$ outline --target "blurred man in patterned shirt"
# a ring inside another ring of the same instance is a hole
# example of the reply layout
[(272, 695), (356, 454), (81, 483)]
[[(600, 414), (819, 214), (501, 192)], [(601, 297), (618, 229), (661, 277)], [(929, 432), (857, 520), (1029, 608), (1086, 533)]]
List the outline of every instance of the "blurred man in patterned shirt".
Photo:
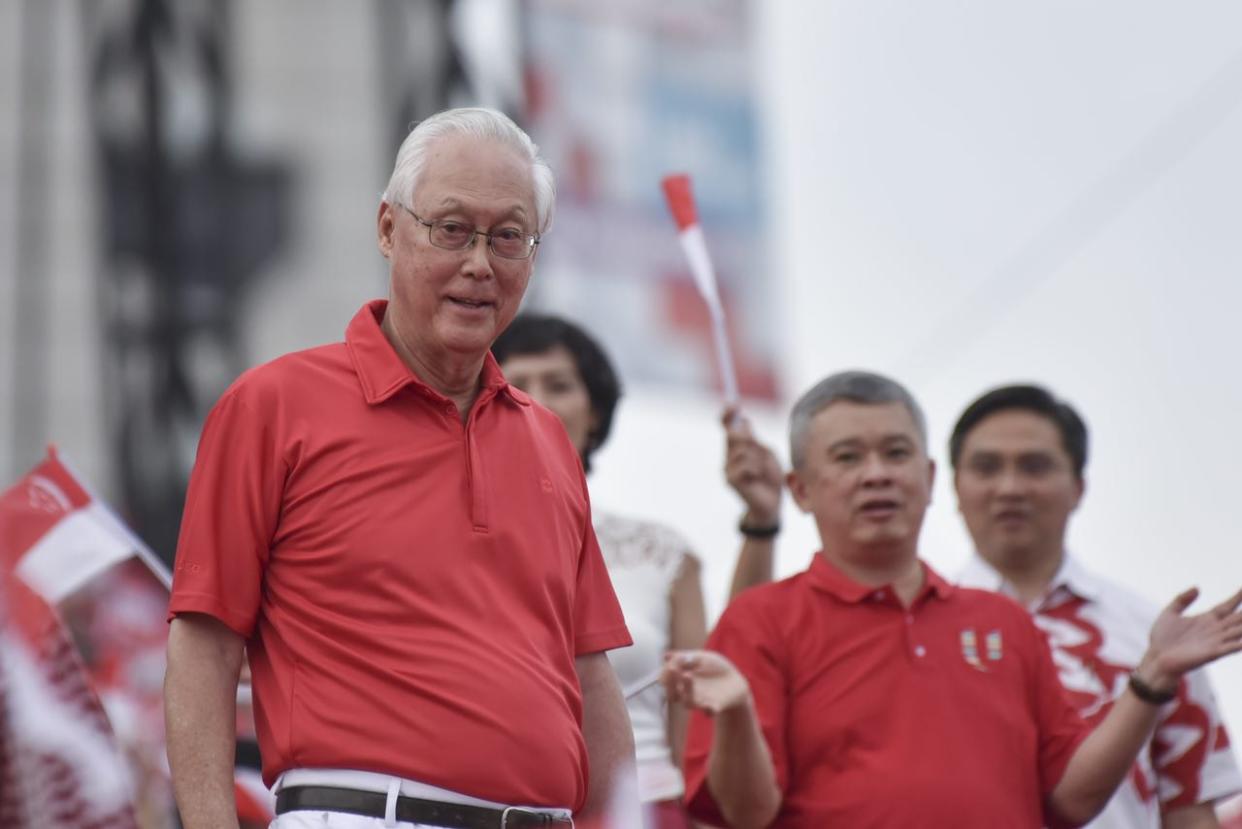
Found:
[[(1086, 720), (1097, 724), (1126, 685), (1147, 644), (1147, 632), (1159, 610), (1113, 582), (1095, 576), (1065, 550), (1066, 524), (1083, 496), (1088, 439), (1085, 424), (1073, 408), (1038, 386), (1015, 385), (994, 389), (970, 404), (957, 422), (949, 443), (959, 508), (978, 552), (960, 576), (962, 585), (1000, 591), (1022, 603), (1048, 637), (1063, 686)], [(1242, 781), (1205, 672), (1188, 673), (1164, 708), (1148, 746), (1103, 812), (1089, 825), (1095, 829), (1181, 829), (1219, 826), (1212, 803), (1242, 789)]]

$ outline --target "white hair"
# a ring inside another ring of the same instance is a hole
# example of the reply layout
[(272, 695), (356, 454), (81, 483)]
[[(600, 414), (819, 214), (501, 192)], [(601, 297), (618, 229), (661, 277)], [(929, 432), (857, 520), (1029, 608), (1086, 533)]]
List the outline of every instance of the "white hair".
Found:
[(439, 138), (450, 135), (462, 135), (497, 141), (513, 149), (530, 162), (539, 234), (545, 233), (551, 226), (555, 197), (555, 183), (551, 168), (539, 154), (537, 144), (504, 113), (489, 108), (458, 108), (440, 112), (420, 122), (404, 140), (397, 153), (393, 171), (382, 197), (389, 204), (399, 203), (411, 207), (419, 178), (426, 162), (428, 149)]

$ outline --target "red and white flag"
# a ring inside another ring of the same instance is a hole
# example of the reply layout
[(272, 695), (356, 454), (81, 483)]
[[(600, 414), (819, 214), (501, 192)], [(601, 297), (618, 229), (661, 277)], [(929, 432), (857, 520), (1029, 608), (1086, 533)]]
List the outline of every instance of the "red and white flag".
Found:
[(167, 587), (171, 585), (171, 575), (155, 554), (113, 514), (60, 459), (54, 449), (49, 449), (48, 457), (13, 486), (0, 495), (0, 561), (15, 569), (18, 575), (47, 601), (56, 604), (113, 566), (132, 557), (137, 557)]
[[(0, 827), (136, 827), (163, 829), (173, 824), (174, 806), (166, 758), (162, 697), (168, 627), (165, 621), (172, 577), (166, 566), (51, 449), (46, 459), (0, 496), (0, 612), (0, 652), (0, 692), (6, 700), (0, 725)], [(253, 771), (239, 767), (235, 781), (239, 816), (245, 826), (265, 825), (274, 818), (274, 800)], [(48, 748), (56, 762), (34, 761), (28, 742), (30, 724), (38, 724), (38, 736), (60, 740)], [(9, 785), (19, 772), (27, 777), (54, 766), (60, 769), (53, 785)], [(239, 731), (254, 733), (247, 686), (239, 689)], [(71, 685), (69, 696), (48, 691), (46, 675)], [(23, 600), (20, 609), (3, 605), (5, 583)], [(62, 710), (64, 698), (93, 714), (71, 715)], [(124, 793), (129, 823), (114, 808), (118, 791)], [(26, 824), (8, 817), (20, 808), (34, 816)], [(44, 644), (32, 649), (30, 636), (19, 631), (41, 631), (36, 639)], [(61, 790), (73, 780), (72, 797)], [(102, 754), (110, 748), (114, 756), (105, 762)], [(56, 819), (34, 819), (54, 813)]]
[(0, 602), (4, 602), (0, 635), (5, 763), (0, 778), (20, 782), (4, 786), (0, 798), (14, 822), (0, 816), (0, 826), (62, 826), (67, 827), (168, 826), (173, 812), (164, 751), (161, 690), (167, 635), (165, 621), (170, 574), (158, 559), (50, 449), (47, 458), (0, 496)]
[(735, 407), (739, 399), (737, 380), (727, 333), (723, 307), (718, 290), (714, 267), (710, 258), (702, 228), (699, 222), (689, 176), (684, 174), (667, 175), (662, 181), (662, 187), (671, 213), (678, 228), (679, 239), (690, 266), (692, 275), (709, 312), (713, 333), (717, 360), (726, 407)]
[[(64, 829), (129, 829), (139, 826), (133, 804), (133, 784), (101, 703), (69, 634), (53, 607), (6, 567), (0, 570), (0, 826), (22, 829), (57, 827)], [(0, 528), (11, 529), (9, 522), (0, 519)]]

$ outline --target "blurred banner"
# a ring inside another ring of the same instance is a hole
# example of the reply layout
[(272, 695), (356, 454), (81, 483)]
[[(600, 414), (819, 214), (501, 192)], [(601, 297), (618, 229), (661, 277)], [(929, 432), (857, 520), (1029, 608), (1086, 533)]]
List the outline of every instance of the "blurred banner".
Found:
[(678, 244), (677, 231), (664, 204), (659, 181), (670, 171), (691, 174), (707, 243), (717, 270), (742, 395), (770, 399), (777, 397), (774, 281), (764, 261), (761, 177), (748, 4), (742, 0), (701, 0), (672, 4), (658, 0), (634, 0), (604, 4), (581, 0), (533, 0), (525, 5), (527, 105), (525, 123), (557, 174), (558, 196), (554, 229), (540, 249), (530, 304), (580, 320), (607, 343), (626, 381), (669, 383), (701, 389), (719, 389), (709, 317)]
[(6, 569), (0, 576), (0, 825), (12, 829), (41, 829), (48, 826), (63, 829), (125, 828), (138, 826), (132, 798), (132, 786), (108, 720), (62, 620), (48, 603)]
[(3, 575), (3, 656), (5, 785), (1, 806), (4, 826), (167, 826), (173, 810), (163, 767), (163, 725), (161, 699), (167, 571), (149, 569), (141, 557), (160, 567), (52, 453), (0, 498), (0, 571)]
[[(45, 460), (0, 495), (0, 568), (4, 588), (2, 687), (6, 691), (3, 745), (0, 749), (0, 826), (114, 827), (129, 826), (158, 829), (175, 825), (175, 810), (166, 760), (162, 689), (166, 663), (167, 609), (172, 575), (145, 543), (132, 533), (51, 448)], [(242, 826), (263, 826), (273, 818), (274, 799), (257, 779), (259, 764), (248, 685), (239, 689), (237, 801)], [(4, 808), (60, 817), (26, 824), (6, 822)], [(44, 774), (47, 785), (4, 786), (5, 780), (18, 780)]]

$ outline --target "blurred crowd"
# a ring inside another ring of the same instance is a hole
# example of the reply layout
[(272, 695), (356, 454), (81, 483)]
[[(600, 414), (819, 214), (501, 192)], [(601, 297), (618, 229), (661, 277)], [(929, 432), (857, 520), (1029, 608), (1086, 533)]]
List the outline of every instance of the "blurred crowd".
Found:
[[(377, 243), (391, 273), (390, 296), (360, 308), (342, 342), (287, 356), (247, 372), (224, 394), (204, 426), (172, 575), (137, 553), (95, 496), (54, 454), (0, 497), (0, 614), (0, 826), (382, 826), (817, 827), (1242, 827), (1242, 776), (1203, 666), (1242, 650), (1242, 591), (1207, 609), (1175, 582), (1162, 609), (1126, 589), (1124, 574), (1095, 572), (1091, 550), (1067, 550), (1068, 527), (1085, 502), (1090, 440), (1085, 417), (1053, 390), (1004, 378), (964, 404), (950, 435), (930, 435), (917, 396), (894, 379), (864, 369), (830, 374), (797, 398), (789, 418), (787, 462), (732, 401), (721, 411), (722, 483), (738, 495), (737, 551), (695, 550), (675, 526), (590, 508), (592, 457), (609, 438), (624, 386), (601, 343), (573, 320), (518, 310), (554, 206), (552, 175), (523, 131), (498, 112), (468, 108), (428, 118), (402, 144), (378, 214)], [(920, 558), (920, 534), (935, 474), (949, 475), (974, 551), (961, 572), (938, 573)], [(821, 544), (802, 573), (774, 579), (786, 496), (815, 523)], [(702, 556), (733, 556), (728, 607), (711, 627), (700, 577)], [(656, 475), (677, 476), (678, 458), (649, 458)], [(932, 446), (946, 444), (949, 469), (936, 470)]]

